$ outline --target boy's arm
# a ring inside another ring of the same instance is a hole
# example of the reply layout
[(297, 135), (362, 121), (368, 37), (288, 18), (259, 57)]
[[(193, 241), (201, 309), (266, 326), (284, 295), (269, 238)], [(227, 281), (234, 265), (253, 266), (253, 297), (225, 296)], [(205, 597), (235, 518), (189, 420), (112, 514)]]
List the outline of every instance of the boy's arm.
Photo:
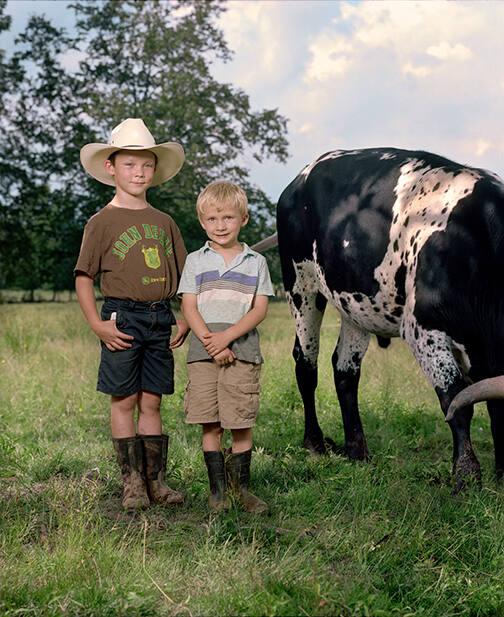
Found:
[(206, 350), (210, 355), (214, 356), (230, 345), (235, 340), (241, 336), (249, 332), (262, 322), (266, 316), (268, 305), (268, 296), (263, 295), (259, 295), (254, 298), (251, 309), (235, 324), (226, 329), (225, 331), (213, 333), (209, 332), (203, 334), (202, 341)]
[(190, 293), (183, 293), (182, 297), (181, 308), (184, 317), (189, 327), (199, 339), (203, 342), (203, 335), (209, 333), (209, 331), (197, 308), (197, 295)]
[(132, 347), (128, 341), (133, 339), (134, 337), (119, 331), (116, 326), (116, 320), (102, 321), (97, 310), (92, 278), (84, 274), (77, 274), (75, 286), (78, 300), (82, 311), (89, 325), (93, 331), (103, 342), (110, 351), (122, 350)]
[[(172, 218), (172, 228), (173, 256), (175, 260), (178, 277), (180, 280), (187, 257), (187, 252), (180, 230)], [(169, 346), (171, 350), (179, 347), (183, 344), (189, 333), (190, 329), (185, 319), (176, 319), (177, 330), (171, 338)], [(181, 303), (176, 295), (173, 299), (174, 302), (179, 304), (179, 308), (181, 309)]]
[(177, 330), (171, 338), (169, 346), (171, 350), (179, 347), (183, 344), (189, 333), (190, 329), (187, 323), (184, 319), (176, 319)]
[[(171, 337), (169, 345), (170, 349), (174, 349), (180, 347), (184, 343), (186, 338), (190, 331), (190, 329), (184, 317), (181, 319), (176, 319), (176, 323), (177, 329), (174, 335)], [(176, 296), (175, 302), (179, 306), (176, 308), (182, 312), (181, 303)]]
[[(183, 293), (181, 307), (185, 318), (189, 326), (196, 336), (205, 344), (205, 336), (210, 333), (206, 324), (200, 314), (197, 307), (197, 294)], [(214, 358), (218, 364), (226, 364), (233, 361), (236, 356), (231, 350), (226, 349), (227, 346), (219, 351), (227, 353), (217, 354), (209, 354), (213, 356), (219, 355), (219, 357)]]

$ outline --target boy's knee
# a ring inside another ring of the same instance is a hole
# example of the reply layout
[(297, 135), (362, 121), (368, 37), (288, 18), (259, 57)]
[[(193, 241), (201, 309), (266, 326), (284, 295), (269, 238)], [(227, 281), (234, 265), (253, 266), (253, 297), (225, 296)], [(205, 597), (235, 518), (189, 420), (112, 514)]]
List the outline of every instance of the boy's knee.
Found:
[(251, 428), (243, 428), (239, 429), (231, 429), (231, 432), (234, 439), (249, 439), (252, 437), (253, 429)]
[(224, 429), (222, 427), (220, 423), (206, 423), (201, 425), (202, 427), (203, 433), (208, 434), (216, 434), (220, 435), (222, 434)]
[(138, 409), (139, 416), (160, 416), (160, 407), (140, 406)]
[(139, 397), (139, 413), (149, 415), (159, 415), (161, 406), (161, 396), (157, 394), (152, 393), (143, 391)]
[(124, 397), (111, 396), (111, 405), (112, 409), (122, 413), (128, 413), (133, 412), (137, 404), (138, 397), (137, 393)]

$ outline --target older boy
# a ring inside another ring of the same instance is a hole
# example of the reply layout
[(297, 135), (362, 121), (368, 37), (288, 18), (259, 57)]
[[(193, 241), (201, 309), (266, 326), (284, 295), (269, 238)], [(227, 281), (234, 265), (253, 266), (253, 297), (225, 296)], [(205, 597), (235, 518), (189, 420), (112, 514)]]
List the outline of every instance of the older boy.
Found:
[[(160, 407), (162, 394), (173, 394), (173, 349), (183, 343), (188, 330), (185, 322), (176, 322), (168, 300), (175, 294), (187, 252), (178, 228), (170, 216), (150, 206), (146, 198), (147, 189), (171, 179), (180, 169), (184, 161), (184, 152), (179, 144), (171, 142), (156, 145), (153, 137), (141, 119), (127, 119), (112, 130), (109, 144), (87, 144), (81, 150), (81, 162), (87, 172), (102, 183), (115, 187), (115, 194), (111, 201), (89, 220), (85, 228), (79, 257), (75, 268), (77, 296), (83, 313), (91, 328), (101, 341), (101, 358), (97, 389), (111, 396), (111, 426), (112, 438), (123, 480), (123, 508), (145, 508), (151, 501), (166, 504), (182, 503), (182, 495), (165, 485), (163, 478), (166, 467), (168, 436), (162, 434)], [(101, 291), (105, 299), (100, 316), (97, 311), (93, 283), (97, 274), (101, 275)], [(176, 323), (179, 330), (170, 343), (171, 327)], [(138, 425), (136, 429), (134, 413), (138, 408)]]
[(258, 513), (267, 510), (266, 503), (248, 491), (252, 446), (252, 436), (259, 405), (259, 378), (262, 360), (256, 327), (266, 316), (269, 295), (274, 295), (265, 258), (238, 240), (240, 230), (248, 221), (247, 196), (241, 188), (229, 182), (213, 182), (202, 191), (197, 200), (197, 212), (199, 220), (209, 239), (202, 249), (188, 255), (179, 287), (182, 297), (182, 311), (193, 333), (188, 354), (188, 380), (185, 402), (186, 423), (202, 425), (202, 446), (210, 484), (209, 506), (218, 511), (230, 507), (226, 492), (225, 460), (221, 448), (221, 440), (224, 428), (232, 431), (232, 450), (229, 471), (240, 501), (246, 511)]

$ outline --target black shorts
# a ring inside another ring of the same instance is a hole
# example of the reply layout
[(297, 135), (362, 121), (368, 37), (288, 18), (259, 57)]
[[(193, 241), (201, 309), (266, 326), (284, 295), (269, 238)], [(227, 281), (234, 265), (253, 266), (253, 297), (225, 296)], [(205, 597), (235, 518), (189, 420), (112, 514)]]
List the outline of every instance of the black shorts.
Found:
[(101, 359), (98, 376), (97, 391), (116, 396), (127, 396), (142, 391), (147, 391), (159, 394), (172, 394), (174, 390), (174, 369), (173, 354), (169, 347), (172, 326), (176, 323), (168, 301), (150, 303), (110, 298), (106, 298), (101, 311), (101, 320), (109, 320), (114, 311), (116, 315), (116, 325), (119, 330), (134, 337), (130, 342), (132, 346), (128, 349), (117, 351), (111, 351), (101, 342)]

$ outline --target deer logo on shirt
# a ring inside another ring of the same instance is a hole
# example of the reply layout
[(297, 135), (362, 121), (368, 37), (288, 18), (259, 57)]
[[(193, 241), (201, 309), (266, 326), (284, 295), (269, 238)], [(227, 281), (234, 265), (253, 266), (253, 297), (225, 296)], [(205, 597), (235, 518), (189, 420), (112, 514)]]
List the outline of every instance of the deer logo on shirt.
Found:
[(156, 269), (160, 267), (161, 263), (157, 246), (145, 248), (147, 247), (142, 246), (142, 252), (144, 256), (145, 262), (149, 268)]

